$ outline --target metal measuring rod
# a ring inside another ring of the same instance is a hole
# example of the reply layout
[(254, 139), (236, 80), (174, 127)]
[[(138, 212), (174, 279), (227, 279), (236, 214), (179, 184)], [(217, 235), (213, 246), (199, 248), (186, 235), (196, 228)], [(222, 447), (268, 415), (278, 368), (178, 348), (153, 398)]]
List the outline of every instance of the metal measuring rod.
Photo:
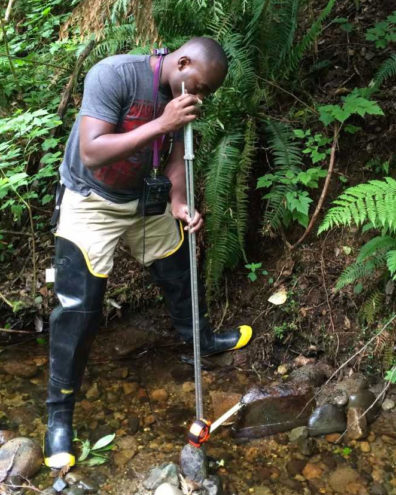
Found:
[[(193, 334), (194, 359), (195, 381), (196, 411), (196, 418), (199, 419), (203, 418), (203, 405), (202, 390), (201, 367), (200, 338), (199, 315), (197, 265), (196, 252), (196, 237), (195, 232), (189, 232), (189, 248), (190, 268), (191, 288), (192, 310)], [(184, 144), (185, 152), (184, 156), (186, 175), (186, 185), (188, 212), (191, 219), (194, 217), (195, 210), (194, 193), (194, 180), (193, 161), (194, 157), (193, 148), (193, 135), (192, 124), (188, 123), (184, 128)], [(184, 80), (182, 83), (182, 94), (185, 94)]]

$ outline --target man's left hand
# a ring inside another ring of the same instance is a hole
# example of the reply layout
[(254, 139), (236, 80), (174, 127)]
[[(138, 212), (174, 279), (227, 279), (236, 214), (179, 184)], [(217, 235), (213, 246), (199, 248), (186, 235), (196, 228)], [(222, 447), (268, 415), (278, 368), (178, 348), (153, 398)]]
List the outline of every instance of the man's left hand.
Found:
[(186, 203), (172, 202), (171, 206), (171, 210), (172, 214), (175, 218), (180, 220), (186, 224), (188, 224), (184, 228), (184, 230), (188, 230), (190, 232), (197, 232), (203, 225), (203, 219), (201, 214), (196, 210), (193, 219), (191, 219), (188, 213), (188, 206)]

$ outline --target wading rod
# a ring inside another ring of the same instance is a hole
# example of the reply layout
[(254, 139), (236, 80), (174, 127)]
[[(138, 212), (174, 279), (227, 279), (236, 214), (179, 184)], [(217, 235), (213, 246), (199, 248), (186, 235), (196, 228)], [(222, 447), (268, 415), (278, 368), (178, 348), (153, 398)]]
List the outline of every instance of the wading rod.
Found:
[[(190, 268), (191, 288), (192, 310), (193, 334), (194, 360), (195, 384), (196, 410), (196, 419), (203, 418), (203, 403), (202, 390), (201, 367), (200, 338), (199, 315), (197, 265), (196, 252), (196, 233), (189, 231), (189, 248)], [(194, 196), (194, 180), (193, 161), (194, 157), (193, 150), (193, 137), (192, 124), (188, 123), (184, 128), (184, 146), (185, 152), (184, 156), (186, 175), (186, 185), (188, 212), (191, 219), (193, 219), (195, 211)], [(185, 94), (184, 82), (182, 82), (182, 94)]]

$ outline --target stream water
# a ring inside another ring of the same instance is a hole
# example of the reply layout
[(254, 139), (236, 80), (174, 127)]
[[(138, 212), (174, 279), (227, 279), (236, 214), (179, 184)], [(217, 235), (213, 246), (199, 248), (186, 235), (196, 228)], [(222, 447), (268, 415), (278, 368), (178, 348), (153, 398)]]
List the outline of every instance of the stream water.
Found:
[[(115, 433), (115, 445), (106, 464), (91, 467), (80, 463), (72, 470), (77, 476), (81, 476), (91, 488), (85, 488), (100, 494), (128, 495), (142, 494), (141, 481), (153, 466), (171, 462), (178, 463), (181, 449), (186, 442), (186, 433), (195, 413), (193, 367), (181, 360), (185, 347), (153, 333), (142, 332), (142, 328), (160, 325), (160, 321), (146, 321), (138, 317), (126, 324), (103, 330), (94, 347), (75, 415), (78, 439), (90, 439), (91, 444), (105, 435)], [(230, 426), (220, 427), (209, 441), (206, 448), (213, 469), (222, 479), (225, 493), (239, 495), (270, 495), (342, 493), (354, 495), (396, 495), (396, 439), (389, 435), (380, 435), (373, 432), (363, 441), (346, 441), (340, 445), (334, 444), (331, 436), (313, 439), (308, 450), (290, 439), (287, 433), (247, 441), (235, 440)], [(5, 346), (0, 354), (0, 430), (13, 430), (17, 435), (33, 438), (41, 444), (45, 428), (45, 402), (47, 375), (47, 346), (33, 340), (26, 344)], [(230, 366), (227, 354), (209, 361), (209, 369), (203, 370), (203, 378), (206, 415), (213, 420), (213, 406), (229, 397), (236, 402), (236, 394), (244, 393), (252, 385), (258, 382), (258, 377), (253, 371)], [(52, 486), (54, 474), (43, 466), (31, 481), (40, 492)], [(84, 493), (79, 489), (68, 488), (70, 495)]]

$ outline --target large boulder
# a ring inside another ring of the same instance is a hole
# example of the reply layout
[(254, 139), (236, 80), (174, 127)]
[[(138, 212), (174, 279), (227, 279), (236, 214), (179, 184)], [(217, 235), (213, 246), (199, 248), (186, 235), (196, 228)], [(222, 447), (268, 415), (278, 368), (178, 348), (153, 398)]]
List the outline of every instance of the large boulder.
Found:
[(311, 387), (305, 384), (300, 385), (295, 383), (289, 384), (279, 384), (264, 388), (255, 387), (242, 397), (246, 405), (240, 412), (235, 428), (235, 436), (239, 438), (254, 438), (261, 437), (287, 431), (297, 427), (306, 425), (307, 421), (311, 414), (314, 404), (312, 399), (313, 395)]
[(40, 468), (43, 461), (42, 451), (41, 448), (37, 442), (29, 438), (21, 437), (17, 437), (6, 442), (0, 449), (0, 483), (11, 477), (19, 476), (23, 478), (29, 478), (35, 474)]

